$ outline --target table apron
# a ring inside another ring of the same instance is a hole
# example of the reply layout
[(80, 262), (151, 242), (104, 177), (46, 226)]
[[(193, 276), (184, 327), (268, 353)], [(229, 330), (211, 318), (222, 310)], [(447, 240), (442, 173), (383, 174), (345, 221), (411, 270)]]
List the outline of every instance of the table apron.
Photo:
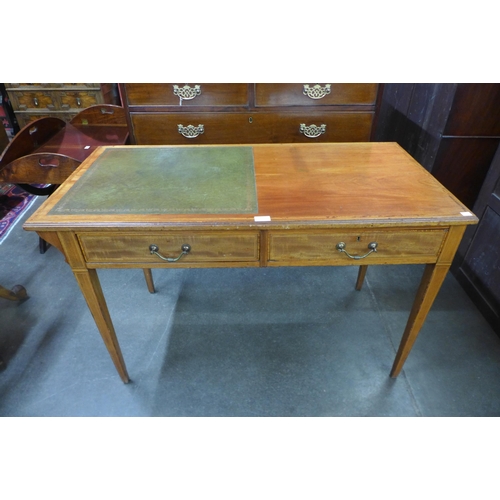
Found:
[[(120, 268), (133, 267), (138, 268), (177, 267), (181, 268), (214, 267), (342, 266), (349, 265), (426, 264), (437, 262), (448, 233), (448, 228), (376, 228), (285, 230), (237, 230), (233, 231), (209, 230), (123, 231), (113, 232), (89, 231), (75, 232), (83, 258), (88, 268)], [(182, 251), (186, 245), (190, 248), (187, 252)]]

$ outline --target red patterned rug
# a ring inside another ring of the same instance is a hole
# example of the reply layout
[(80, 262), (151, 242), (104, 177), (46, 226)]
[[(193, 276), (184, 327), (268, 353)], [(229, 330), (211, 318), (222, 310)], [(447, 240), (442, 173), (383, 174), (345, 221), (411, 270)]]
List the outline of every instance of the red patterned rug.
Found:
[(15, 185), (9, 184), (0, 184), (0, 245), (15, 225), (19, 220), (21, 215), (35, 200), (36, 196), (30, 194)]

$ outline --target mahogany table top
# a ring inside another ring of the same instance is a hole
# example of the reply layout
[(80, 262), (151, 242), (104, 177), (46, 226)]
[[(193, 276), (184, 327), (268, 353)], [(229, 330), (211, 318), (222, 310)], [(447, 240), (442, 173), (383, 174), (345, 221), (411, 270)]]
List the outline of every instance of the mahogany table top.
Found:
[[(147, 227), (151, 226), (230, 227), (296, 227), (300, 225), (318, 225), (322, 227), (350, 225), (464, 225), (477, 223), (477, 218), (458, 200), (396, 143), (371, 143), (275, 144), (212, 146), (121, 146), (99, 147), (24, 225), (27, 230), (69, 230), (75, 227)], [(231, 163), (243, 163), (244, 169), (231, 177), (220, 175), (211, 184), (208, 172), (203, 174), (208, 186), (195, 186), (200, 197), (217, 191), (222, 200), (233, 199), (233, 204), (193, 208), (192, 202), (186, 202), (184, 209), (173, 210), (165, 200), (171, 198), (177, 189), (169, 189), (172, 180), (194, 179), (187, 174), (192, 167), (194, 173), (203, 171), (203, 165), (191, 165), (187, 158), (202, 153), (207, 157), (206, 170), (231, 167)], [(97, 209), (92, 200), (120, 199), (120, 209), (109, 203)], [(112, 168), (107, 182), (97, 182), (106, 169), (110, 164)], [(221, 165), (220, 154), (228, 156), (228, 151), (234, 151), (228, 165)], [(176, 165), (170, 159), (181, 153), (182, 163)], [(72, 203), (78, 199), (78, 191), (81, 204), (79, 209)], [(148, 197), (148, 192), (157, 194)]]

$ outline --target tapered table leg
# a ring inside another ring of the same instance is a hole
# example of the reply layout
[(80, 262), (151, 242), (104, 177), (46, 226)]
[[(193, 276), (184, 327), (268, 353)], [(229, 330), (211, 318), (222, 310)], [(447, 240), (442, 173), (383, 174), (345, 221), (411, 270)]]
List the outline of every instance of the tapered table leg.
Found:
[(425, 269), (408, 321), (390, 374), (391, 377), (397, 377), (401, 370), (405, 361), (409, 354), (430, 309), (437, 295), (449, 269), (450, 265), (444, 265), (428, 264)]
[(151, 294), (155, 293), (154, 281), (153, 280), (152, 273), (151, 269), (147, 268), (144, 268), (143, 270), (148, 290)]
[(114, 364), (120, 376), (124, 383), (129, 383), (129, 378), (121, 351), (102, 290), (97, 274), (96, 270), (92, 269), (73, 269), (74, 274), (93, 317)]
[(368, 265), (360, 265), (357, 280), (355, 287), (356, 290), (359, 291), (361, 290), (366, 274), (368, 267)]

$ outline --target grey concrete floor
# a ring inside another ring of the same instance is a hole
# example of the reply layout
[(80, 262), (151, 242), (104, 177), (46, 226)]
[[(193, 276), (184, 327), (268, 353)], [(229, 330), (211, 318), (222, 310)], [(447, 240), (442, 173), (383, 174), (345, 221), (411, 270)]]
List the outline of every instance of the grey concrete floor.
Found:
[(0, 353), (8, 367), (0, 374), (0, 416), (427, 416), (500, 416), (500, 341), (450, 273), (447, 278), (399, 378), (391, 380), (389, 373), (424, 266), (370, 266), (362, 292), (354, 291), (357, 267), (328, 267), (253, 269), (154, 270), (157, 294), (148, 293), (141, 270), (101, 270), (99, 274), (132, 383), (123, 384), (117, 374), (71, 272), (60, 253), (52, 247), (43, 255), (39, 253), (37, 235), (22, 229), (22, 220), (0, 246), (0, 284), (9, 288), (16, 284), (25, 285), (30, 298), (22, 304), (0, 299)]

